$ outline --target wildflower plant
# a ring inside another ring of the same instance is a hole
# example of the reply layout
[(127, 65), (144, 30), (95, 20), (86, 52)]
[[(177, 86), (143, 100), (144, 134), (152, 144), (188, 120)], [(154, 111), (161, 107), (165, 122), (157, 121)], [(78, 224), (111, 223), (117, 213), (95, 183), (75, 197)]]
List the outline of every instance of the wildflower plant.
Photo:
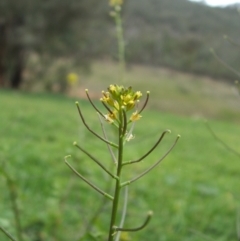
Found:
[[(171, 132), (168, 130), (164, 131), (152, 147), (142, 156), (132, 160), (125, 160), (124, 155), (125, 146), (134, 138), (133, 132), (136, 122), (142, 119), (142, 114), (149, 100), (150, 92), (146, 91), (146, 98), (140, 106), (140, 101), (142, 97), (142, 93), (140, 91), (136, 91), (131, 87), (127, 87), (115, 84), (111, 84), (106, 91), (102, 91), (102, 96), (100, 100), (104, 109), (104, 112), (96, 106), (91, 99), (88, 91), (86, 88), (86, 95), (90, 103), (98, 114), (100, 118), (103, 134), (101, 135), (91, 129), (83, 114), (80, 106), (77, 101), (76, 104), (80, 118), (86, 129), (102, 142), (106, 143), (114, 163), (114, 169), (110, 171), (104, 166), (103, 162), (81, 146), (78, 143), (74, 142), (75, 146), (84, 153), (104, 171), (107, 173), (114, 183), (114, 189), (112, 192), (103, 190), (97, 186), (76, 170), (67, 160), (68, 156), (65, 158), (65, 162), (72, 171), (80, 178), (95, 190), (109, 200), (111, 204), (110, 220), (108, 230), (108, 241), (119, 241), (121, 232), (135, 232), (144, 228), (149, 222), (153, 214), (152, 210), (148, 212), (145, 219), (140, 226), (125, 227), (124, 223), (126, 214), (128, 197), (127, 193), (128, 189), (127, 187), (147, 174), (153, 169), (169, 154), (176, 144), (180, 136), (178, 136), (172, 145), (161, 158), (151, 165), (143, 172), (128, 180), (123, 180), (125, 170), (129, 165), (133, 165), (142, 161), (152, 153), (161, 142), (166, 134)], [(122, 82), (125, 82), (124, 74), (125, 70), (125, 49), (121, 16), (121, 5), (123, 4), (123, 0), (110, 0), (109, 3), (112, 8), (110, 15), (115, 19), (116, 29), (118, 44), (118, 54), (120, 69), (120, 78)], [(118, 131), (116, 131), (116, 142), (108, 139), (103, 123), (104, 121)], [(120, 207), (120, 197), (124, 195), (124, 204), (122, 210)], [(122, 193), (125, 187), (125, 194)]]
[[(168, 130), (164, 131), (150, 150), (149, 150), (142, 156), (133, 160), (124, 160), (124, 147), (133, 137), (133, 132), (136, 121), (141, 120), (141, 114), (147, 105), (149, 98), (149, 90), (146, 95), (146, 98), (140, 108), (139, 104), (142, 94), (140, 91), (134, 91), (131, 86), (127, 88), (123, 86), (115, 85), (110, 85), (106, 91), (102, 91), (102, 97), (100, 100), (105, 110), (105, 111), (100, 110), (93, 102), (90, 97), (87, 89), (86, 94), (89, 101), (92, 106), (101, 117), (102, 120), (104, 120), (114, 128), (117, 129), (117, 142), (115, 143), (107, 139), (105, 130), (103, 126), (103, 137), (90, 128), (81, 110), (79, 103), (77, 101), (76, 103), (79, 114), (83, 124), (94, 136), (107, 144), (108, 146), (114, 162), (114, 168), (113, 172), (108, 170), (102, 163), (102, 161), (97, 158), (92, 154), (74, 141), (74, 145), (84, 153), (109, 175), (115, 183), (115, 187), (113, 193), (108, 193), (98, 187), (81, 174), (67, 161), (67, 157), (65, 158), (65, 162), (74, 173), (98, 192), (107, 198), (112, 202), (112, 207), (108, 235), (108, 241), (119, 240), (119, 236), (118, 233), (122, 231), (129, 232), (137, 231), (143, 229), (149, 222), (152, 216), (152, 212), (149, 211), (146, 218), (140, 226), (136, 227), (124, 227), (124, 223), (118, 224), (120, 212), (119, 209), (119, 201), (122, 189), (127, 186), (138, 180), (147, 174), (159, 164), (170, 152), (176, 144), (180, 136), (178, 136), (173, 144), (163, 156), (148, 168), (146, 170), (129, 180), (123, 180), (124, 169), (130, 165), (138, 163), (142, 161), (151, 154), (156, 147), (160, 144), (166, 134), (171, 132)], [(116, 151), (116, 155), (114, 155), (114, 148)]]

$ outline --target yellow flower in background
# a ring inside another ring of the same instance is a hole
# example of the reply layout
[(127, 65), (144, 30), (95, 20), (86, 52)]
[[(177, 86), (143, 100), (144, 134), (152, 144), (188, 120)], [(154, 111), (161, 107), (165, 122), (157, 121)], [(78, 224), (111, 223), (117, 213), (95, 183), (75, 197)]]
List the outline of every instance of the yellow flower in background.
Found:
[(126, 232), (121, 232), (120, 239), (120, 241), (128, 241), (132, 240), (128, 233)]
[(72, 86), (73, 86), (74, 84), (75, 86), (78, 81), (78, 75), (75, 73), (69, 73), (67, 76), (67, 80), (68, 84)]
[(110, 6), (118, 6), (123, 4), (123, 0), (110, 0), (109, 3)]

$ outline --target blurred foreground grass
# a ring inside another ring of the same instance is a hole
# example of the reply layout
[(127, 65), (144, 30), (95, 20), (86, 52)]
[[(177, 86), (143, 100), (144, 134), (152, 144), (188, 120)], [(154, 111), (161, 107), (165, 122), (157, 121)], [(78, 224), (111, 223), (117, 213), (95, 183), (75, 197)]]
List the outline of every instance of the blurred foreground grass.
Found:
[[(125, 78), (131, 78), (131, 71), (138, 73), (129, 84), (142, 91), (151, 90), (149, 108), (144, 113), (135, 130), (135, 138), (126, 150), (125, 159), (134, 159), (142, 155), (157, 139), (163, 130), (171, 128), (172, 134), (167, 136), (160, 146), (146, 161), (132, 166), (126, 175), (126, 179), (134, 176), (162, 156), (174, 140), (177, 134), (181, 134), (182, 137), (176, 147), (163, 163), (149, 175), (129, 187), (130, 202), (126, 221), (129, 226), (137, 226), (150, 208), (155, 213), (149, 226), (141, 232), (130, 234), (130, 240), (173, 241), (173, 240), (196, 241), (205, 240), (201, 235), (206, 235), (215, 240), (227, 241), (236, 239), (236, 213), (240, 200), (239, 192), (240, 188), (239, 174), (240, 170), (240, 159), (227, 151), (212, 137), (199, 116), (219, 117), (227, 111), (232, 114), (235, 123), (227, 121), (211, 120), (210, 124), (216, 133), (237, 151), (239, 147), (240, 126), (236, 124), (239, 114), (236, 110), (237, 97), (224, 89), (224, 84), (205, 86), (208, 82), (189, 84), (196, 80), (186, 75), (179, 75), (179, 81), (170, 71), (162, 72), (161, 79), (158, 70), (151, 69), (152, 76), (148, 76), (150, 70), (132, 67)], [(10, 175), (16, 180), (19, 192), (19, 201), (25, 234), (32, 240), (78, 240), (88, 220), (101, 202), (101, 196), (90, 188), (73, 174), (64, 163), (64, 155), (72, 154), (72, 158), (68, 160), (83, 174), (95, 183), (105, 189), (107, 178), (97, 166), (71, 145), (76, 140), (96, 156), (100, 157), (107, 166), (111, 163), (110, 158), (105, 152), (106, 147), (83, 128), (74, 103), (75, 99), (58, 95), (21, 93), (1, 90), (0, 95), (1, 123), (0, 128), (0, 165), (4, 163)], [(116, 68), (109, 63), (104, 67), (97, 62), (92, 68), (96, 75), (82, 76), (81, 89), (87, 87), (96, 99), (99, 92), (110, 83), (116, 83)], [(14, 234), (14, 223), (4, 177), (0, 177), (1, 200), (0, 205), (0, 224)], [(96, 113), (83, 98), (80, 103), (89, 125), (101, 132)], [(92, 229), (103, 236), (107, 222), (109, 208), (107, 204), (102, 213)], [(0, 241), (8, 240), (0, 232)], [(98, 75), (99, 82), (95, 81)], [(89, 236), (86, 240), (92, 240)]]

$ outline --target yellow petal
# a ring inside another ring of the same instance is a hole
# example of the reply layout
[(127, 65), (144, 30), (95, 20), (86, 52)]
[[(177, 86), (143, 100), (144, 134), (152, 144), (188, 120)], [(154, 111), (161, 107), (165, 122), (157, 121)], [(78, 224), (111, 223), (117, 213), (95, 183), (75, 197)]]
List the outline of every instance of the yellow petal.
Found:
[(139, 120), (142, 116), (140, 114), (139, 115), (137, 111), (135, 112), (131, 115), (130, 119), (132, 122), (135, 121)]

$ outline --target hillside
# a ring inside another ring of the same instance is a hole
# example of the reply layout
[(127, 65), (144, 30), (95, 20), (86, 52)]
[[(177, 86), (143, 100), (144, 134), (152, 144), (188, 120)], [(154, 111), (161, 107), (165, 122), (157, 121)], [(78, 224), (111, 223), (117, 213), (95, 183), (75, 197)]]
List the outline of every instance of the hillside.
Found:
[[(128, 2), (126, 9), (126, 20), (127, 30), (126, 35), (128, 43), (128, 56), (131, 61), (138, 61), (142, 63), (150, 63), (156, 65), (163, 65), (182, 70), (202, 74), (206, 73), (215, 77), (235, 77), (225, 69), (224, 69), (209, 52), (209, 48), (214, 48), (219, 55), (232, 66), (239, 68), (236, 64), (240, 59), (239, 55), (235, 47), (223, 40), (223, 35), (227, 35), (234, 39), (239, 39), (238, 33), (240, 20), (236, 9), (224, 8), (212, 8), (196, 3), (190, 2), (183, 0), (152, 0), (148, 1), (140, 0), (133, 0)], [(138, 54), (135, 47), (136, 43), (141, 49)]]
[[(239, 48), (223, 38), (223, 34), (231, 37), (235, 43), (239, 42), (239, 28), (240, 21), (237, 8), (233, 6), (226, 8), (214, 8), (198, 3), (185, 0), (124, 0), (123, 15), (124, 34), (126, 49), (126, 59), (129, 67), (134, 64), (147, 65), (153, 67), (165, 67), (183, 72), (212, 77), (218, 80), (226, 80), (232, 82), (238, 77), (225, 67), (209, 52), (212, 47), (220, 58), (238, 71), (240, 61)], [(115, 26), (113, 19), (109, 16), (110, 8), (107, 0), (100, 2), (96, 0), (82, 0), (81, 4), (84, 5), (84, 18), (75, 17), (68, 27), (68, 31), (61, 28), (60, 24), (55, 22), (49, 30), (50, 35), (43, 33), (44, 38), (39, 40), (41, 52), (37, 47), (29, 46), (28, 36), (35, 36), (35, 32), (31, 32), (27, 27), (22, 33), (24, 35), (27, 64), (24, 74), (25, 82), (22, 86), (28, 86), (28, 90), (34, 85), (43, 84), (47, 90), (52, 90), (55, 83), (66, 88), (66, 76), (76, 65), (79, 69), (91, 65), (91, 61), (99, 60), (117, 60), (117, 46)], [(4, 59), (5, 66), (7, 71), (6, 78), (10, 76), (13, 64), (10, 60)], [(59, 34), (53, 34), (57, 27), (61, 29)], [(57, 70), (56, 63), (61, 63)], [(52, 74), (55, 69), (57, 74)]]
[[(192, 2), (185, 0), (129, 0), (125, 2), (124, 11), (124, 21), (127, 57), (128, 62), (159, 66), (165, 66), (183, 71), (212, 76), (216, 78), (236, 79), (235, 75), (225, 68), (214, 58), (208, 49), (213, 48), (222, 59), (232, 66), (237, 69), (240, 58), (236, 47), (223, 38), (223, 35), (227, 35), (237, 42), (239, 39), (239, 26), (240, 22), (239, 15), (236, 8), (232, 7), (226, 8), (214, 8), (198, 3)], [(96, 26), (96, 33), (92, 28), (91, 33), (98, 34), (97, 42), (98, 46), (92, 43), (95, 47), (96, 53), (101, 56), (107, 53), (116, 56), (116, 48), (114, 27), (111, 21), (103, 17), (104, 21), (104, 26), (109, 29), (107, 34), (105, 29), (102, 36), (100, 29), (104, 29), (100, 23), (91, 26)], [(100, 11), (105, 11), (106, 15), (108, 12), (107, 6)]]

